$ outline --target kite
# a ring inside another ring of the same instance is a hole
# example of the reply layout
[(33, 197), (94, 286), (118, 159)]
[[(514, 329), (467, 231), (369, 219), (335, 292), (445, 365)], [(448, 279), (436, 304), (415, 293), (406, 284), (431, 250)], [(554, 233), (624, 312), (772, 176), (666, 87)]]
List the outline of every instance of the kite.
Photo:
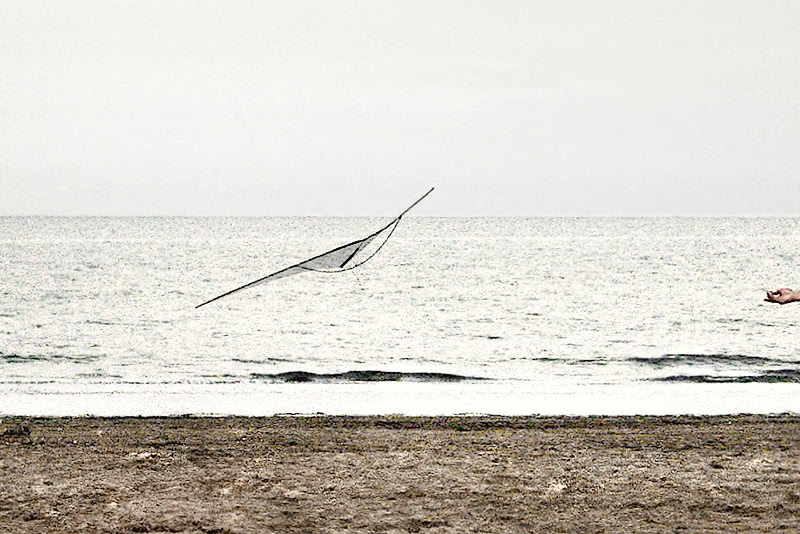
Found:
[[(382, 249), (393, 233), (403, 216), (432, 192), (435, 188), (431, 189), (385, 226), (366, 237), (338, 247), (306, 260), (258, 279), (219, 295), (194, 307), (199, 308), (240, 291), (289, 276), (306, 272), (331, 273), (338, 273), (347, 271), (357, 268), (371, 259)], [(381, 234), (385, 234), (383, 241), (375, 250), (366, 255), (366, 247)]]

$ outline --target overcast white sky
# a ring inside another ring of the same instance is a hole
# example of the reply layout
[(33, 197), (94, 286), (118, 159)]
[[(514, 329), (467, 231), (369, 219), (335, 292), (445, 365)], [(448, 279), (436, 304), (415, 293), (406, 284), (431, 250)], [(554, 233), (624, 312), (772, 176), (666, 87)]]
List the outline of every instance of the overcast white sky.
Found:
[(800, 2), (796, 1), (421, 1), (14, 1), (0, 0), (0, 214), (129, 215), (393, 215), (434, 185), (438, 190), (414, 211), (418, 215), (797, 215), (800, 204)]

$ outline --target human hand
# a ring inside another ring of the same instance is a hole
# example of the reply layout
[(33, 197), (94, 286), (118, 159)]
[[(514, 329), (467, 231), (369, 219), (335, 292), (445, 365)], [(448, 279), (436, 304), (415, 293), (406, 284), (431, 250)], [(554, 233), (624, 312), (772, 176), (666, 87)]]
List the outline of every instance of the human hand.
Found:
[(780, 304), (784, 304), (797, 301), (800, 301), (800, 291), (795, 291), (788, 288), (781, 288), (774, 291), (767, 291), (767, 295), (766, 302), (771, 302)]

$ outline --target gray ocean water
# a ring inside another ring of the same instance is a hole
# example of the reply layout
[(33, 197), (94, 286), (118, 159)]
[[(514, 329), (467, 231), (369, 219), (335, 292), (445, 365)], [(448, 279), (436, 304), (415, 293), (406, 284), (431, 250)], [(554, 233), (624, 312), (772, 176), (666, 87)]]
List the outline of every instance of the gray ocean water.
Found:
[(377, 218), (86, 218), (0, 217), (0, 414), (73, 415), (141, 415), (195, 413), (265, 415), (278, 413), (561, 414), (770, 413), (800, 410), (800, 304), (780, 306), (762, 302), (765, 289), (800, 285), (800, 218), (405, 218), (390, 241), (373, 260), (353, 271), (339, 274), (306, 273), (267, 284), (199, 309), (194, 306), (222, 292), (368, 234), (390, 220)]

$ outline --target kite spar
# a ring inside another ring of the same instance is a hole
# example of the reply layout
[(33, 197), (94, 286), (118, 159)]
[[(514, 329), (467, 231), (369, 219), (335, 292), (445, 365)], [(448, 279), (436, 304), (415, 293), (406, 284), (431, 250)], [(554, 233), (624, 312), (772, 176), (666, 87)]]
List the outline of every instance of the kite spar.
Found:
[[(362, 265), (374, 257), (388, 241), (399, 223), (403, 216), (432, 192), (435, 188), (432, 188), (385, 226), (366, 237), (338, 247), (306, 260), (253, 281), (208, 300), (196, 306), (198, 308), (248, 288), (289, 276), (309, 271), (325, 273), (338, 273), (354, 269)], [(384, 241), (373, 251), (367, 255), (365, 249), (372, 241), (385, 233)], [(367, 256), (362, 258), (358, 255)]]

